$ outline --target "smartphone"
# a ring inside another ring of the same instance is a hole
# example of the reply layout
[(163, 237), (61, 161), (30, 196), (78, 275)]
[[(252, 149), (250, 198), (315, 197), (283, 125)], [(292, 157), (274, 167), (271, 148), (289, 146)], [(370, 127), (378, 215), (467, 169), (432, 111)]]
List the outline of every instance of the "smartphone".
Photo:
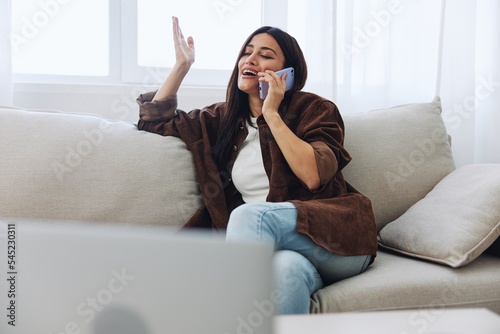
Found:
[[(294, 69), (293, 67), (289, 67), (275, 72), (281, 77), (284, 73), (287, 73), (286, 82), (286, 91), (290, 90), (293, 86), (294, 82)], [(259, 88), (260, 98), (264, 100), (266, 97), (268, 93), (269, 86), (267, 82), (259, 82)]]

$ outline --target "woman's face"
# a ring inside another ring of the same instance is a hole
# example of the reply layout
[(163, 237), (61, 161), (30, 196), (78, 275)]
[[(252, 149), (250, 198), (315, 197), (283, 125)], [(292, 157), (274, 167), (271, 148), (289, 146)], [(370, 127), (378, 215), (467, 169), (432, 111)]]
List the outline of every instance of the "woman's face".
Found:
[(257, 73), (267, 70), (277, 71), (283, 69), (285, 62), (284, 54), (276, 41), (270, 34), (262, 33), (254, 36), (248, 45), (246, 45), (243, 56), (240, 59), (238, 63), (239, 72), (238, 79), (238, 88), (242, 91), (250, 95), (259, 95), (258, 78)]

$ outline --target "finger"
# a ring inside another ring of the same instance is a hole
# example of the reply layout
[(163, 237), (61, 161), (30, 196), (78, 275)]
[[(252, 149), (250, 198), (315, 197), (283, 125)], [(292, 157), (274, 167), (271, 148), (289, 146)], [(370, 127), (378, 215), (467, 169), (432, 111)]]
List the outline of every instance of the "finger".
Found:
[(266, 70), (265, 72), (259, 72), (258, 75), (262, 75), (262, 77), (258, 80), (262, 82), (266, 81), (270, 83), (273, 82), (277, 85), (280, 86), (286, 86), (286, 81), (287, 73), (282, 74), (281, 76), (275, 72), (270, 70)]
[(281, 77), (281, 80), (282, 84), (286, 85), (286, 79), (288, 75), (288, 73), (284, 73)]
[(189, 36), (187, 39), (187, 43), (189, 47), (194, 49), (194, 40), (192, 36)]
[(177, 34), (179, 28), (179, 25), (178, 18), (174, 16), (172, 16), (172, 26), (174, 35), (178, 35)]
[(178, 18), (174, 16), (172, 18), (172, 29), (174, 40), (175, 41), (177, 42), (179, 37), (179, 27)]
[(174, 37), (176, 37), (176, 33), (177, 29), (176, 24), (176, 19), (173, 15), (172, 20), (172, 33)]
[(258, 72), (257, 74), (259, 77), (259, 81), (263, 82), (265, 81), (269, 82), (273, 80), (274, 79), (271, 74), (275, 72), (268, 70), (264, 71), (266, 72)]
[(271, 78), (272, 78), (271, 81), (274, 81), (277, 86), (277, 87), (281, 87), (286, 86), (286, 77), (287, 73), (282, 74), (281, 76), (277, 73), (273, 71), (270, 71), (268, 72)]
[(177, 17), (173, 16), (172, 18), (173, 26), (173, 33), (175, 38), (184, 40), (184, 36), (183, 35), (182, 30), (180, 27), (179, 21)]

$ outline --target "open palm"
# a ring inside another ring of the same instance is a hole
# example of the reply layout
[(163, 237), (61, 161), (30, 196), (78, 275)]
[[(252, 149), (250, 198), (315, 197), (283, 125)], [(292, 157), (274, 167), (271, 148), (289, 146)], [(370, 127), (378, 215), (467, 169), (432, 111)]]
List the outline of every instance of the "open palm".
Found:
[(177, 17), (173, 17), (173, 36), (175, 51), (176, 58), (176, 62), (180, 64), (190, 66), (194, 63), (195, 59), (195, 55), (194, 40), (190, 35), (187, 39), (185, 39), (179, 24), (179, 21)]

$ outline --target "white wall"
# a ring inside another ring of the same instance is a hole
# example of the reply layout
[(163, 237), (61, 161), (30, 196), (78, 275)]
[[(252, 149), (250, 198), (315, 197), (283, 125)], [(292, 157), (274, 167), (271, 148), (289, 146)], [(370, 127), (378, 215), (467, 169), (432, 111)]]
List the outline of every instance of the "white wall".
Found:
[[(19, 83), (14, 85), (14, 105), (25, 108), (34, 109), (48, 109), (68, 112), (97, 114), (109, 119), (126, 121), (136, 123), (138, 118), (138, 106), (135, 99), (142, 93), (156, 89), (157, 87), (149, 86), (117, 85), (92, 85), (70, 84), (37, 84)], [(179, 90), (178, 96), (179, 108), (187, 111), (195, 108), (199, 108), (225, 99), (225, 88), (214, 88), (184, 87)]]

